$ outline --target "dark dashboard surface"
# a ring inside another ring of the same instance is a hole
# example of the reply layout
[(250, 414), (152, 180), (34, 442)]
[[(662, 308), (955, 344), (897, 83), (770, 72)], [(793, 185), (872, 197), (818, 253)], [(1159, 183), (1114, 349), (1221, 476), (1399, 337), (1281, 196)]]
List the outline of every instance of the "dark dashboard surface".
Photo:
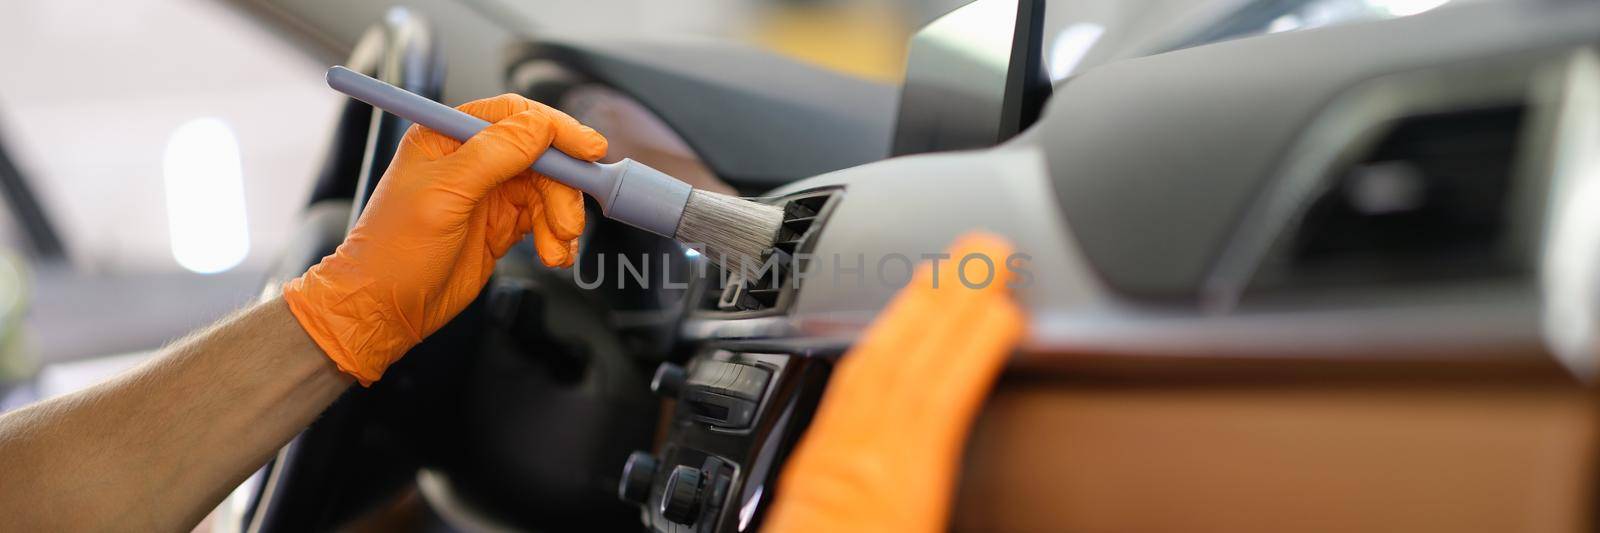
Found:
[(897, 96), (895, 87), (830, 72), (764, 51), (710, 41), (666, 40), (643, 42), (550, 39), (527, 45), (514, 55), (513, 65), (535, 59), (548, 58), (629, 95), (658, 115), (680, 135), (719, 177), (742, 188), (767, 189), (810, 176), (887, 158)]

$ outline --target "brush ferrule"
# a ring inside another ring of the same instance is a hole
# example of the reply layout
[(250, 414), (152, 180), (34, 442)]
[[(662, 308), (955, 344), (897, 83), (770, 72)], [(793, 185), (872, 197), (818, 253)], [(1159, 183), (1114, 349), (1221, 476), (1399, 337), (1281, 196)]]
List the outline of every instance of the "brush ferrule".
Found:
[(629, 159), (625, 159), (610, 166), (618, 172), (610, 194), (595, 194), (604, 214), (609, 218), (670, 238), (674, 236), (693, 188), (687, 184), (652, 168)]

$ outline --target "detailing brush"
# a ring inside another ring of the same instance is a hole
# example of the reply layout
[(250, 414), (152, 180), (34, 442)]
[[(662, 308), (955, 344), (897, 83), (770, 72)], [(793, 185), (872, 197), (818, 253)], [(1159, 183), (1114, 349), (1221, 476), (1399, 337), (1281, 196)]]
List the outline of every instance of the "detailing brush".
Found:
[[(664, 173), (628, 158), (609, 165), (579, 160), (550, 148), (530, 166), (535, 172), (593, 195), (608, 218), (691, 245), (703, 245), (706, 258), (728, 269), (759, 265), (766, 251), (772, 246), (782, 223), (783, 210), (779, 207), (696, 189)], [(486, 121), (341, 66), (333, 66), (325, 76), (330, 87), (349, 96), (463, 142), (491, 124)]]

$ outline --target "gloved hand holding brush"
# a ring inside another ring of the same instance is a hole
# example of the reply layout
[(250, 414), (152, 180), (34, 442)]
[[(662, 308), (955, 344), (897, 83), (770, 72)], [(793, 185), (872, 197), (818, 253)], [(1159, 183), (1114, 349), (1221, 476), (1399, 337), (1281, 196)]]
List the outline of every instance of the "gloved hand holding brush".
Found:
[(577, 158), (591, 162), (606, 155), (605, 138), (561, 112), (514, 94), (466, 103), (459, 110), (494, 123), (464, 144), (418, 125), (408, 131), (365, 211), (338, 250), (285, 287), (284, 297), (298, 321), (341, 370), (368, 386), (415, 344), (444, 325), (476, 297), (493, 271), (495, 260), (531, 231), (541, 260), (548, 266), (570, 266), (576, 258), (576, 240), (585, 226), (581, 192), (528, 170), (549, 145)]
[(477, 296), (493, 271), (495, 260), (531, 232), (543, 263), (569, 267), (576, 257), (575, 240), (584, 229), (584, 202), (579, 192), (528, 169), (553, 146), (571, 166), (587, 165), (606, 154), (606, 139), (568, 116), (519, 96), (507, 95), (463, 105), (463, 117), (485, 124), (464, 143), (421, 126), (409, 130), (364, 212), (338, 250), (285, 287), (283, 297), (268, 299), (162, 349), (149, 362), (98, 386), (0, 415), (0, 510), (0, 531), (117, 530), (180, 531), (194, 527), (217, 502), (349, 388), (352, 377), (368, 385), (405, 352), (458, 314)]

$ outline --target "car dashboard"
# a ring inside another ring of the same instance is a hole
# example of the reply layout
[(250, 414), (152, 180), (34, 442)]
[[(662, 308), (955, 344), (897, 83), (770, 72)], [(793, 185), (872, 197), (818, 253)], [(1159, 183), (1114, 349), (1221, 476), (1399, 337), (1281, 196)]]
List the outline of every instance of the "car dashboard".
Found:
[[(413, 477), (424, 501), (458, 528), (755, 532), (780, 492), (777, 480), (824, 394), (833, 367), (922, 262), (974, 229), (1002, 236), (1018, 253), (996, 266), (1025, 274), (1015, 296), (1029, 315), (1028, 330), (971, 435), (951, 523), (954, 530), (1262, 530), (1297, 524), (1313, 529), (1504, 530), (1534, 524), (1555, 530), (1592, 528), (1593, 459), (1600, 437), (1592, 391), (1600, 253), (1592, 211), (1595, 139), (1600, 139), (1600, 10), (1587, 2), (1466, 2), (1415, 15), (1296, 31), (1210, 38), (1053, 77), (1039, 54), (966, 54), (935, 37), (912, 51), (911, 66), (950, 67), (941, 54), (961, 56), (966, 75), (908, 71), (904, 88), (861, 82), (750, 51), (686, 45), (543, 39), (517, 46), (505, 68), (507, 88), (565, 111), (609, 136), (612, 159), (632, 157), (701, 188), (783, 206), (786, 219), (767, 263), (752, 271), (721, 268), (683, 245), (593, 216), (573, 271), (543, 269), (524, 245), (501, 262), (483, 301), (411, 356), (374, 392), (380, 418), (426, 404), (427, 419), (390, 421), (407, 456), (398, 478)], [(1044, 2), (980, 0), (982, 10), (1001, 2), (1018, 14), (997, 43), (1034, 52), (1071, 21), (1042, 22)], [(1003, 114), (962, 130), (972, 108)], [(976, 92), (913, 83), (981, 83)]]
[[(1352, 498), (1366, 476), (1410, 471), (1407, 487), (1461, 500), (1455, 516), (1360, 512), (1334, 517), (1299, 504), (1286, 507), (1353, 527), (1402, 522), (1428, 528), (1515, 522), (1533, 507), (1495, 507), (1491, 486), (1532, 482), (1533, 472), (1500, 471), (1494, 466), (1531, 460), (1548, 469), (1584, 468), (1591, 436), (1583, 390), (1571, 377), (1588, 376), (1594, 357), (1561, 318), (1594, 307), (1569, 301), (1568, 260), (1552, 244), (1584, 231), (1560, 195), (1584, 177), (1567, 171), (1585, 157), (1555, 139), (1594, 129), (1594, 114), (1572, 114), (1600, 90), (1593, 30), (1600, 21), (1591, 6), (1561, 5), (1535, 11), (1504, 4), (1471, 4), (1416, 17), (1236, 40), (1116, 62), (1057, 83), (1035, 125), (993, 148), (911, 155), (828, 172), (763, 193), (795, 216), (795, 237), (782, 247), (795, 266), (749, 280), (705, 278), (692, 290), (678, 333), (690, 359), (661, 365), (654, 389), (674, 401), (664, 440), (629, 457), (619, 489), (656, 531), (751, 531), (774, 496), (775, 475), (820, 396), (830, 363), (845, 352), (921, 260), (936, 256), (959, 235), (978, 228), (1014, 242), (1029, 284), (1016, 295), (1033, 316), (1029, 333), (976, 432), (962, 491), (956, 528), (1025, 530), (1120, 523), (1085, 506), (1121, 509), (1148, 498), (1173, 507), (1148, 523), (1228, 531), (1268, 522), (1198, 512), (1195, 500), (1287, 518), (1250, 501), (1274, 499), (1266, 467), (1248, 466), (1248, 455), (1294, 449), (1295, 474), (1349, 481), (1305, 486), (1325, 501)], [(1187, 426), (1188, 449), (1213, 454), (1215, 468), (1173, 461), (1169, 448), (1070, 443), (1080, 435), (1116, 435), (1134, 442)], [(1244, 480), (1227, 492), (1145, 492), (1118, 479), (1162, 480), (1140, 461), (1191, 471), (1197, 484)], [(1298, 435), (1344, 435), (1343, 448), (1272, 442), (1267, 425), (1291, 423), (1298, 413), (1320, 413), (1322, 429), (1289, 430)], [(1430, 446), (1473, 464), (1474, 482), (1454, 485), (1428, 482)], [(1384, 421), (1383, 409), (1412, 410), (1440, 425), (1403, 430)], [(1576, 490), (1550, 502), (1573, 521), (1585, 516)], [(1453, 438), (1480, 439), (1520, 433), (1497, 448), (1450, 444)], [(1034, 434), (1082, 455), (1068, 458), (1027, 440)], [(1236, 414), (1253, 410), (1265, 421), (1253, 434)], [(1560, 474), (1545, 481), (1587, 488), (1580, 475)], [(1191, 408), (1196, 427), (1168, 415)], [(1429, 444), (1421, 448), (1397, 447), (1395, 437)], [(1567, 452), (1540, 456), (1542, 446), (1569, 446)], [(1123, 419), (1083, 419), (1076, 412)]]

